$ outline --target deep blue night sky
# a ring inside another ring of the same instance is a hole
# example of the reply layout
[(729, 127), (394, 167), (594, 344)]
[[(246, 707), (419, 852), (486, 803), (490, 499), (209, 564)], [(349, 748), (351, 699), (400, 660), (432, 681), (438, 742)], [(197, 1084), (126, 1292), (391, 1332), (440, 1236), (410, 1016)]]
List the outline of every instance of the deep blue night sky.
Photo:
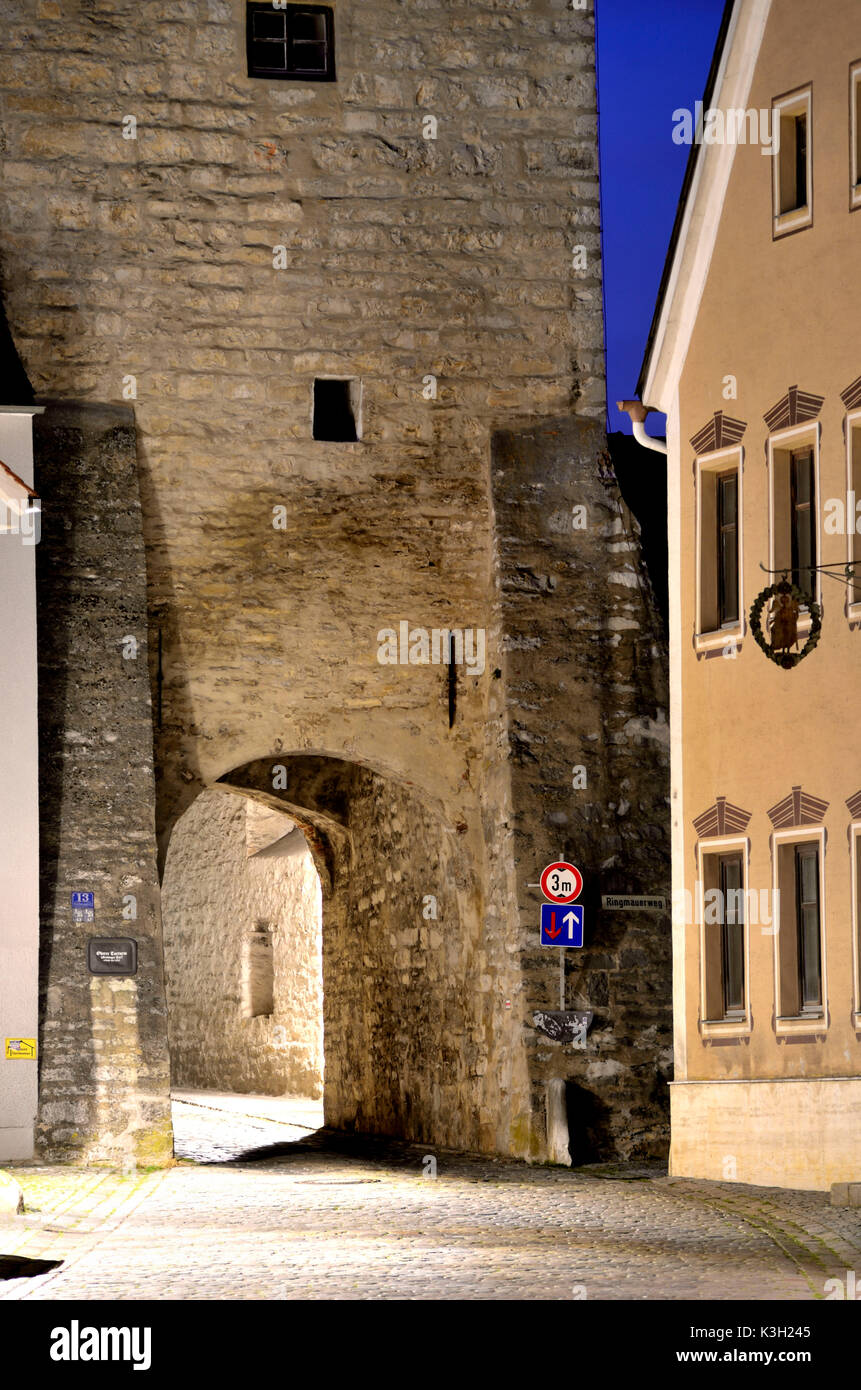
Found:
[[(609, 429), (630, 431), (630, 422), (616, 410), (615, 400), (634, 396), (686, 165), (689, 148), (672, 143), (672, 112), (679, 107), (692, 108), (704, 92), (725, 0), (597, 0), (598, 60), (609, 420)], [(649, 416), (649, 433), (664, 433), (664, 416)]]

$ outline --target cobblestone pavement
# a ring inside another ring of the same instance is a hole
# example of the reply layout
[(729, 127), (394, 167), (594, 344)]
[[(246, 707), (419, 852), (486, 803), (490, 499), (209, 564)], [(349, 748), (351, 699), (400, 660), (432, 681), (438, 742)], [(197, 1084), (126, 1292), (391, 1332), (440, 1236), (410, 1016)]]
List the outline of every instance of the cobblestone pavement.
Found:
[(568, 1170), (436, 1151), (437, 1177), (424, 1176), (430, 1149), (325, 1134), (300, 1127), (314, 1117), (249, 1104), (250, 1116), (188, 1096), (174, 1107), (179, 1163), (171, 1170), (128, 1177), (102, 1172), (15, 1166), (29, 1210), (0, 1229), (0, 1251), (66, 1260), (62, 1267), (39, 1277), (0, 1283), (0, 1299), (477, 1299), (632, 1299), (807, 1300), (823, 1296), (825, 1280), (861, 1270), (861, 1211), (831, 1208), (825, 1195), (670, 1179), (659, 1165)]

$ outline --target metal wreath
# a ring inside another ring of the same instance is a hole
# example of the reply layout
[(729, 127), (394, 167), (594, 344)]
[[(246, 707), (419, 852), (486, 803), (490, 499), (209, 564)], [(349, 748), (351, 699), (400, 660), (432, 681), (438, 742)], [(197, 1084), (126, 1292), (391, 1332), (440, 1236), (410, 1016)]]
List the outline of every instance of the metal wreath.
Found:
[[(784, 669), (793, 669), (818, 644), (822, 626), (820, 605), (798, 587), (785, 579), (764, 589), (755, 599), (750, 609), (749, 620), (755, 641), (769, 659)], [(811, 627), (806, 643), (799, 652), (775, 651), (768, 643), (762, 631), (762, 614), (765, 606), (772, 597), (788, 594), (800, 604), (806, 606), (811, 618)]]

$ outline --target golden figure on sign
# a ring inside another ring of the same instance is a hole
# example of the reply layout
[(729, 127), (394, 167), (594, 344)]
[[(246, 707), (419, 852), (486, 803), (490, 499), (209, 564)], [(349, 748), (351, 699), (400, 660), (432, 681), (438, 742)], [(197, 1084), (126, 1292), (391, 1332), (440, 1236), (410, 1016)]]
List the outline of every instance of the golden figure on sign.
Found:
[[(750, 626), (755, 642), (767, 657), (784, 670), (791, 670), (813, 650), (819, 642), (822, 628), (821, 607), (812, 596), (789, 582), (785, 574), (782, 580), (765, 588), (756, 598), (750, 610)], [(802, 610), (805, 615), (805, 629), (809, 628), (800, 650), (794, 650), (802, 640), (798, 632), (799, 620)]]
[(786, 592), (777, 594), (772, 615), (771, 644), (773, 652), (789, 652), (798, 642), (798, 633), (799, 603), (791, 594)]

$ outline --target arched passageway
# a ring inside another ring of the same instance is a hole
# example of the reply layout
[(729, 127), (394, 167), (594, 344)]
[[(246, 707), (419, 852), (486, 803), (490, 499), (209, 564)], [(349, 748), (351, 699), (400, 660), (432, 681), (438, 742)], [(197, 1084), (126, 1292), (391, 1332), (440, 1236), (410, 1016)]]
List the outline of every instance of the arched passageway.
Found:
[(325, 756), (280, 754), (233, 771), (224, 783), (281, 810), (301, 824), (320, 872), (323, 901), (323, 996), (325, 1059), (325, 1123), (335, 1128), (428, 1140), (444, 1131), (463, 1132), (476, 1111), (460, 1103), (468, 1093), (469, 1057), (475, 1050), (466, 1018), (472, 1002), (464, 985), (471, 972), (474, 934), (461, 920), (461, 895), (467, 896), (474, 870), (459, 852), (457, 829), (417, 790), (359, 764)]
[[(499, 1133), (508, 1127), (513, 1054), (496, 1019), (510, 1020), (487, 942), (481, 844), (419, 789), (361, 764), (321, 755), (278, 753), (230, 772), (220, 783), (292, 818), (302, 830), (320, 875), (323, 904), (324, 1113), (326, 1126), (484, 1151), (500, 1148)], [(501, 947), (501, 967), (511, 969)]]
[[(314, 1070), (308, 1036), (300, 1047), (299, 1023), (311, 1020), (312, 972), (308, 959), (284, 951), (286, 1016), (279, 1019), (277, 1005), (269, 1023), (240, 1015), (252, 983), (243, 981), (240, 941), (268, 918), (246, 897), (238, 917), (230, 903), (237, 877), (228, 874), (217, 837), (208, 841), (202, 864), (200, 826), (219, 804), (222, 826), (239, 846), (241, 807), (248, 825), (297, 826), (275, 844), (302, 843), (301, 883), (316, 869), (322, 906), (323, 1095), (326, 1126), (482, 1151), (500, 1150), (508, 1140), (518, 1057), (511, 1045), (512, 1019), (501, 982), (514, 970), (500, 940), (498, 962), (490, 951), (481, 839), (415, 787), (360, 764), (322, 755), (279, 753), (236, 769), (200, 797), (174, 828), (167, 859), (164, 887), (165, 947), (174, 1085), (217, 1084), (267, 1094), (311, 1094)], [(235, 1024), (229, 1036), (205, 1003), (217, 981)], [(270, 848), (247, 855), (243, 874), (264, 867)], [(304, 893), (293, 884), (286, 912)], [(229, 941), (224, 961), (200, 959), (215, 954)], [(192, 883), (176, 897), (179, 873)], [(283, 863), (284, 872), (296, 872), (299, 859)]]
[[(202, 793), (176, 824), (169, 845), (162, 895), (172, 1094), (185, 1106), (192, 1104), (234, 1115), (233, 1127), (241, 1125), (232, 1096), (292, 1098), (278, 1113), (300, 1116), (306, 1129), (322, 1120), (323, 1062), (322, 957), (322, 908), (320, 880), (302, 831), (288, 815), (246, 797), (210, 789)], [(267, 1108), (250, 1100), (241, 1110), (252, 1113)]]

